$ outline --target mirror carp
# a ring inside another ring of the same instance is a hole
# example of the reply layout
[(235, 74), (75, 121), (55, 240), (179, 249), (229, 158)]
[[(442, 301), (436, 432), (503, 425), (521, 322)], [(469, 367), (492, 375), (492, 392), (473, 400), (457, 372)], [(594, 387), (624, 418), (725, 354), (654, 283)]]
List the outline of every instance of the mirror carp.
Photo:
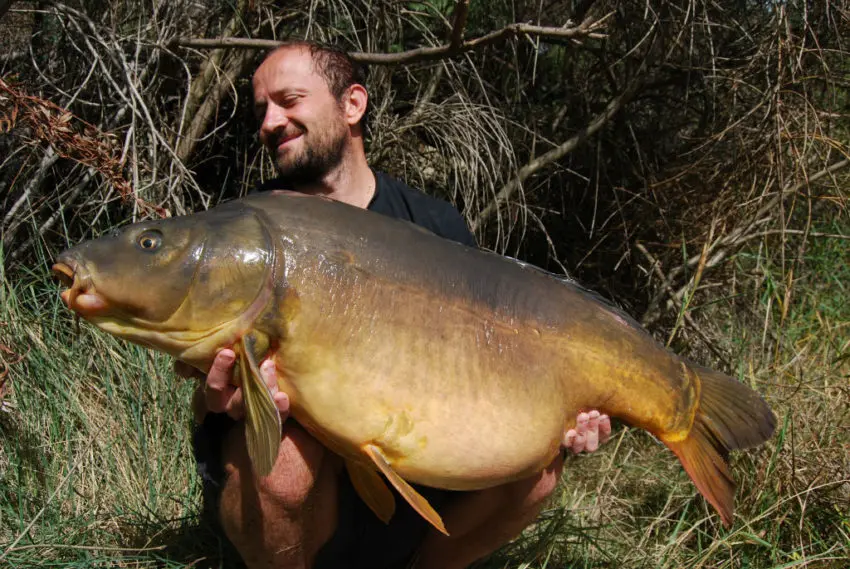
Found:
[(563, 437), (581, 411), (596, 409), (655, 436), (673, 451), (696, 486), (728, 526), (732, 522), (735, 486), (727, 460), (730, 451), (760, 445), (774, 433), (775, 417), (763, 399), (748, 385), (676, 355), (655, 340), (632, 318), (571, 281), (552, 275), (525, 263), (446, 240), (412, 224), (324, 198), (288, 193), (264, 193), (229, 202), (199, 214), (133, 224), (63, 252), (52, 269), (67, 285), (61, 296), (68, 306), (102, 331), (171, 355), (207, 373), (217, 350), (231, 346), (237, 354), (236, 379), (245, 394), (247, 448), (256, 475), (268, 475), (275, 462), (282, 431), (280, 416), (259, 373), (258, 362), (273, 356), (281, 390), (289, 394), (292, 417), (327, 447), (344, 458), (356, 490), (379, 518), (389, 521), (396, 505), (385, 479), (435, 528), (447, 533), (440, 516), (409, 482), (451, 490), (478, 490), (539, 474), (557, 455)]

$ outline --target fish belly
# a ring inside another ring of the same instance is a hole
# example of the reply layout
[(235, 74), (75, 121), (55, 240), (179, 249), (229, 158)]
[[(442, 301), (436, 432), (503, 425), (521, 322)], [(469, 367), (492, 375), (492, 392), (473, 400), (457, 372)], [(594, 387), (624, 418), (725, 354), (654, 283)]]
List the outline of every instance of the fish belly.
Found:
[[(384, 451), (394, 470), (409, 481), (452, 490), (470, 490), (484, 488), (529, 476), (544, 469), (558, 451), (566, 419), (559, 356), (535, 333), (487, 321), (467, 311), (456, 311), (445, 306), (437, 319), (422, 310), (393, 311), (391, 306), (382, 318), (348, 318), (334, 321), (334, 326), (307, 326), (300, 341), (290, 338), (279, 359), (284, 379), (282, 389), (290, 393), (295, 417), (338, 454), (357, 460), (365, 444), (375, 444)], [(347, 315), (358, 312), (356, 300), (346, 306)]]

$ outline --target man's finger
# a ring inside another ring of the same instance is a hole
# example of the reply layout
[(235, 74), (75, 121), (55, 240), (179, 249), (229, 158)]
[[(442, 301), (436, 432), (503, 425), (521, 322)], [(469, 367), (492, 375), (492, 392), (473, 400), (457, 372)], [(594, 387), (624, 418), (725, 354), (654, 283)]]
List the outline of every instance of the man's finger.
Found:
[(230, 412), (233, 406), (232, 399), (236, 390), (232, 383), (232, 370), (235, 360), (235, 353), (231, 350), (223, 350), (216, 355), (206, 379), (205, 393), (207, 409), (213, 413)]
[(289, 398), (287, 394), (282, 392), (277, 392), (273, 397), (276, 406), (279, 410), (282, 422), (285, 422), (288, 417), (290, 408), (290, 402)]
[(606, 443), (610, 438), (611, 433), (612, 429), (610, 418), (606, 415), (600, 415), (599, 420), (599, 436), (600, 444)]
[(565, 437), (565, 447), (570, 449), (574, 454), (578, 454), (584, 450), (586, 442), (586, 435), (589, 418), (588, 413), (580, 413), (577, 417), (575, 429), (570, 430)]
[(238, 421), (244, 417), (244, 408), (243, 393), (241, 388), (237, 389), (234, 389), (231, 396), (229, 397), (223, 410), (233, 419)]
[(585, 449), (590, 452), (597, 450), (599, 442), (599, 412), (594, 410), (589, 413), (589, 419), (587, 425), (586, 442)]
[(207, 377), (207, 383), (209, 388), (220, 390), (232, 383), (232, 371), (235, 360), (235, 353), (229, 349), (224, 349), (219, 352), (214, 359)]
[(587, 431), (589, 419), (589, 415), (586, 413), (580, 413), (577, 417), (575, 431), (576, 429), (577, 434), (584, 435)]
[(281, 415), (281, 420), (285, 421), (288, 416), (290, 403), (287, 395), (279, 391), (277, 379), (277, 369), (273, 358), (268, 358), (260, 365), (260, 373), (272, 396), (273, 400)]
[(276, 368), (275, 362), (271, 357), (262, 362), (260, 369), (261, 376), (272, 395), (278, 392), (278, 388)]
[[(204, 392), (205, 394), (206, 404), (208, 412), (217, 413), (230, 412), (234, 404), (233, 400), (239, 390), (231, 385), (227, 385), (222, 388), (218, 388), (210, 387), (208, 382)], [(241, 405), (241, 393), (239, 399)]]
[(578, 454), (584, 451), (586, 443), (586, 433), (577, 433), (573, 443), (570, 448), (574, 454)]
[(562, 446), (565, 448), (571, 448), (574, 442), (576, 437), (576, 433), (575, 429), (571, 429), (566, 432), (562, 441)]

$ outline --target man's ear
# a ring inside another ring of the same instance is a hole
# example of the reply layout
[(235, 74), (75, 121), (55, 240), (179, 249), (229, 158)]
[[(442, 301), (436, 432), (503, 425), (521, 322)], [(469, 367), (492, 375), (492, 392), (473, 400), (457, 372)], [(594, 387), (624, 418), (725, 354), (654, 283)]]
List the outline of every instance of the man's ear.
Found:
[(347, 123), (351, 126), (358, 124), (366, 111), (368, 102), (368, 94), (366, 90), (362, 85), (354, 84), (349, 87), (345, 93), (343, 102), (344, 113)]

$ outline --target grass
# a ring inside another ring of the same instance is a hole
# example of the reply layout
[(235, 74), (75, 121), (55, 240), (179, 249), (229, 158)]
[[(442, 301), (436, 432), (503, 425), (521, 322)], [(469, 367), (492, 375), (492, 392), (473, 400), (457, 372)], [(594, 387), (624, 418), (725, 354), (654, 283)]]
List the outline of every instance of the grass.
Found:
[[(850, 366), (850, 303), (846, 302), (850, 277), (850, 241), (817, 238), (811, 242), (794, 285), (791, 305), (780, 328), (784, 280), (767, 247), (753, 249), (736, 257), (736, 289), (691, 309), (696, 321), (707, 324), (736, 365), (739, 378), (765, 394), (779, 418), (778, 434), (762, 449), (733, 455), (734, 473), (739, 485), (735, 525), (726, 531), (669, 452), (642, 431), (618, 429), (613, 440), (599, 452), (569, 459), (562, 486), (538, 522), (511, 544), (478, 565), (482, 568), (735, 568), (850, 567), (850, 419), (848, 413)], [(82, 323), (78, 332), (49, 278), (46, 261), (28, 273), (0, 274), (0, 356), (7, 365), (10, 385), (0, 417), (0, 567), (238, 567), (231, 551), (201, 519), (200, 485), (191, 456), (190, 382), (174, 377), (169, 359), (114, 339)]]
[(3, 353), (8, 362), (15, 353), (24, 358), (8, 366), (11, 388), (0, 416), (0, 546), (0, 567), (65, 567), (140, 566), (183, 567), (206, 555), (213, 557), (223, 549), (209, 529), (198, 525), (199, 484), (191, 460), (191, 415), (187, 404), (193, 385), (174, 378), (168, 358), (116, 340), (83, 324), (77, 333), (67, 310), (62, 306), (45, 270), (14, 279), (4, 278), (0, 290), (1, 343), (12, 353)]

